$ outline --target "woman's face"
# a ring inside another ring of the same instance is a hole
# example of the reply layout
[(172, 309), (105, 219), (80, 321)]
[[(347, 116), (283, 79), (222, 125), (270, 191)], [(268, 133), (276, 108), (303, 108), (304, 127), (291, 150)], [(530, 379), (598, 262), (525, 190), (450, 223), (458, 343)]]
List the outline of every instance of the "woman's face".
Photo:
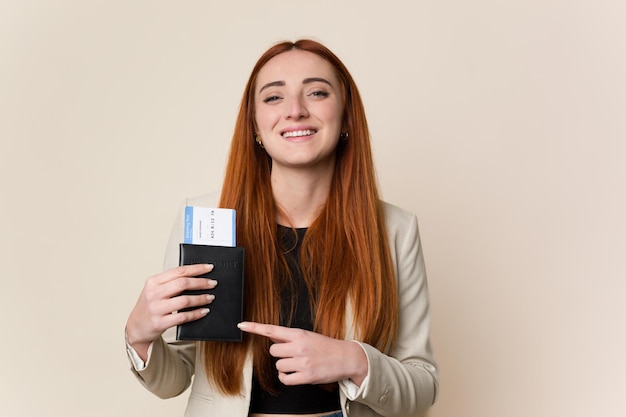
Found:
[(335, 152), (343, 124), (343, 110), (342, 87), (331, 64), (316, 54), (304, 51), (293, 50), (278, 55), (267, 62), (258, 73), (255, 88), (255, 114), (256, 132), (273, 162), (273, 170), (285, 168), (334, 168)]

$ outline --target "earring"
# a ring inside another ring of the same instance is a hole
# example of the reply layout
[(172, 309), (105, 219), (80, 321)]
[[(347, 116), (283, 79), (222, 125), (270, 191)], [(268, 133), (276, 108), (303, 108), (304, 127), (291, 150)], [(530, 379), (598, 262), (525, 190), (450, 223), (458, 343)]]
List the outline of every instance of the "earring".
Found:
[(340, 140), (347, 141), (349, 136), (349, 133), (347, 132), (342, 132), (340, 135)]
[(257, 135), (259, 134), (255, 134), (254, 136), (255, 140), (260, 147), (263, 148), (264, 148), (264, 146), (260, 137), (260, 136)]

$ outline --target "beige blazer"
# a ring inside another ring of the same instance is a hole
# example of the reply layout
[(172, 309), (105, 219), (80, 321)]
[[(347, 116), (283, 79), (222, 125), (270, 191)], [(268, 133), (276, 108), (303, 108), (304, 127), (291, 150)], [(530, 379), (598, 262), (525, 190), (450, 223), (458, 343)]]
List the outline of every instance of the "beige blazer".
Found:
[[(384, 204), (391, 253), (397, 277), (400, 313), (398, 340), (392, 352), (383, 353), (369, 345), (360, 343), (368, 358), (369, 369), (368, 376), (360, 388), (353, 384), (340, 382), (340, 399), (344, 416), (357, 417), (400, 417), (417, 416), (433, 404), (437, 396), (438, 374), (429, 339), (430, 327), (429, 301), (426, 276), (416, 216), (390, 204)], [(244, 417), (248, 415), (250, 399), (252, 372), (252, 356), (248, 355), (244, 368), (244, 390), (241, 396), (224, 396), (207, 382), (202, 356), (196, 350), (194, 342), (176, 342), (174, 330), (170, 329), (158, 340), (153, 343), (145, 368), (141, 371), (130, 368), (146, 388), (163, 399), (179, 395), (192, 385), (184, 417)], [(183, 237), (182, 209), (169, 241), (165, 259), (165, 268), (170, 268), (178, 265), (178, 246)], [(187, 200), (186, 205), (216, 207), (220, 194), (214, 193)], [(347, 327), (346, 339), (354, 340), (354, 333), (351, 324), (351, 312), (349, 307), (346, 319)]]

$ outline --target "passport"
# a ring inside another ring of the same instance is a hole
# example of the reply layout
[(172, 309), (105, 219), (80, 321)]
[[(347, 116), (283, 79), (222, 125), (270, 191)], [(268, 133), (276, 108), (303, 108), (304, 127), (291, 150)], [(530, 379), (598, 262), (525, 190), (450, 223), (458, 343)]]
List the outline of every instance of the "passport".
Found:
[(214, 294), (215, 298), (212, 303), (206, 306), (211, 310), (208, 314), (197, 320), (178, 325), (176, 331), (176, 340), (213, 341), (242, 341), (242, 333), (237, 326), (243, 319), (244, 269), (245, 249), (241, 247), (216, 246), (181, 243), (179, 265), (200, 264), (213, 264), (215, 268), (210, 272), (197, 278), (210, 278), (219, 282), (214, 289), (186, 291), (182, 294)]

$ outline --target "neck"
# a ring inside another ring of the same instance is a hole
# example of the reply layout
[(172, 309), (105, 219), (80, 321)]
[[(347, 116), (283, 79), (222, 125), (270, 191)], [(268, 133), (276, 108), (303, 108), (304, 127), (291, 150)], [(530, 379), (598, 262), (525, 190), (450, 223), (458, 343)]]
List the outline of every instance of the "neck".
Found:
[(300, 228), (309, 227), (319, 214), (327, 200), (333, 176), (333, 170), (313, 173), (305, 171), (289, 171), (288, 175), (281, 168), (272, 170), (272, 188), (275, 200), (281, 211), (277, 215), (277, 222), (282, 225)]

